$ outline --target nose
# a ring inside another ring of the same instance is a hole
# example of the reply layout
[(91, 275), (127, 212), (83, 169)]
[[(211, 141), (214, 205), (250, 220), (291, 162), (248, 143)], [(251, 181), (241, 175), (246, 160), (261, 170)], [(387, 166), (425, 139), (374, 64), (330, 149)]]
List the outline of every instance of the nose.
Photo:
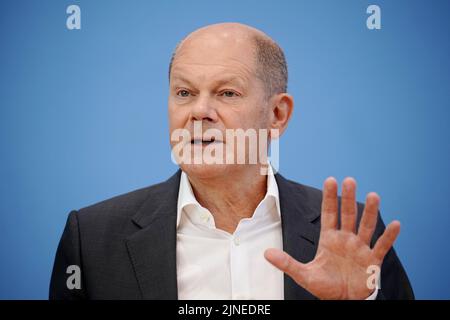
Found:
[(215, 109), (213, 105), (213, 101), (207, 96), (200, 96), (195, 102), (192, 106), (191, 111), (191, 120), (194, 121), (204, 121), (202, 120), (213, 122), (217, 122), (217, 114)]

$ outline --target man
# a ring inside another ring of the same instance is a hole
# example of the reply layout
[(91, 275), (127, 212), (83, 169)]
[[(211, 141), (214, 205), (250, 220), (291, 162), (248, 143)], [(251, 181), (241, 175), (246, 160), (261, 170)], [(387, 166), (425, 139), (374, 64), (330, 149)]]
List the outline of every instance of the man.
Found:
[[(322, 191), (287, 180), (269, 166), (267, 175), (261, 174), (263, 163), (248, 163), (256, 149), (246, 148), (243, 163), (218, 161), (206, 163), (195, 159), (209, 148), (226, 147), (222, 158), (227, 159), (237, 151), (228, 135), (222, 134), (228, 130), (270, 130), (268, 140), (277, 139), (286, 129), (293, 110), (293, 99), (287, 92), (287, 68), (283, 52), (275, 42), (259, 30), (238, 23), (224, 23), (204, 27), (190, 34), (176, 47), (169, 70), (169, 117), (172, 148), (180, 144), (172, 135), (178, 130), (186, 131), (191, 137), (181, 145), (183, 152), (176, 157), (181, 169), (166, 182), (126, 194), (70, 213), (56, 256), (50, 289), (50, 298), (59, 299), (348, 299), (413, 299), (413, 293), (405, 272), (392, 247), (400, 229), (400, 222), (394, 221), (385, 228), (378, 215), (379, 197), (374, 193), (368, 193), (365, 206), (355, 201), (356, 181), (347, 177), (342, 184), (342, 198), (338, 198), (338, 185), (334, 178), (327, 178)], [(80, 268), (81, 283), (73, 288), (68, 270), (71, 265)], [(213, 136), (204, 134), (210, 129), (215, 131)]]

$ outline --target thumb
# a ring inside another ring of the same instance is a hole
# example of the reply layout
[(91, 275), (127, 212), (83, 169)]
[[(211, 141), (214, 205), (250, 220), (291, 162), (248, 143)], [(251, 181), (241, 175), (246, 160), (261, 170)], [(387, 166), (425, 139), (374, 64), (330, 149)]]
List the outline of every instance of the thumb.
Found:
[(288, 275), (298, 284), (306, 289), (306, 268), (304, 264), (294, 259), (290, 255), (283, 251), (274, 248), (270, 248), (264, 252), (264, 256), (268, 262), (269, 262), (277, 268), (282, 271)]

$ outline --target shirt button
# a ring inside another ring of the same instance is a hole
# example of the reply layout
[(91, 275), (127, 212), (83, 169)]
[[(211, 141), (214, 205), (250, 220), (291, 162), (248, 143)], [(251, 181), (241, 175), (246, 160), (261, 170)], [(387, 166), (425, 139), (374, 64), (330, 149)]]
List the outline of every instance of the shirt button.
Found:
[(240, 238), (236, 236), (237, 237), (234, 237), (233, 241), (236, 246), (239, 246), (240, 244)]

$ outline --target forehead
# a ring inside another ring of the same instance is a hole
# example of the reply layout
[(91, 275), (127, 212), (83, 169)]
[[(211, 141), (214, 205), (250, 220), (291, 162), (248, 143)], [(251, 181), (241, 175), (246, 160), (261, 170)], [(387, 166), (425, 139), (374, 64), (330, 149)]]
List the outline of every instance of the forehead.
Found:
[(216, 37), (209, 35), (198, 36), (193, 39), (186, 39), (181, 45), (177, 51), (172, 67), (172, 73), (176, 75), (181, 73), (186, 75), (195, 76), (199, 75), (219, 77), (221, 74), (234, 75), (238, 77), (249, 78), (254, 74), (255, 64), (255, 60), (254, 47), (248, 37), (233, 37), (230, 35)]
[(230, 68), (219, 66), (199, 65), (201, 66), (189, 65), (190, 67), (179, 65), (174, 67), (171, 77), (171, 82), (175, 85), (182, 81), (195, 86), (200, 84), (207, 85), (225, 85), (223, 84), (235, 85), (241, 87), (247, 87), (252, 80), (251, 76), (241, 70), (236, 70), (234, 71)]

